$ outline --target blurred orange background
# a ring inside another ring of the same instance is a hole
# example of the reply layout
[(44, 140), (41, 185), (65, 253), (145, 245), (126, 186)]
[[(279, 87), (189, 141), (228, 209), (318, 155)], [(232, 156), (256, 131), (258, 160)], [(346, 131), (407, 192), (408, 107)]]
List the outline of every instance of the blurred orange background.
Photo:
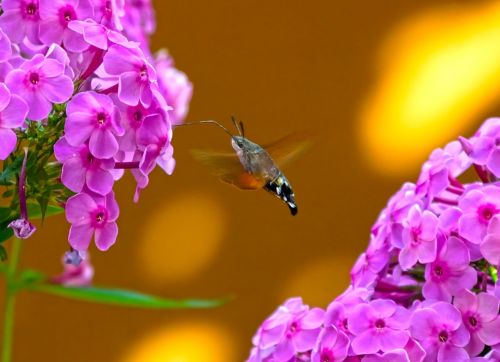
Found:
[[(162, 1), (155, 1), (158, 25), (153, 41), (154, 50), (167, 46), (179, 68), (187, 73), (195, 87), (188, 121), (215, 119), (229, 126), (232, 113), (245, 122), (247, 137), (263, 144), (296, 130), (311, 130), (320, 135), (314, 148), (284, 171), (295, 190), (300, 213), (292, 218), (285, 206), (264, 192), (241, 192), (217, 181), (207, 170), (192, 159), (188, 151), (193, 148), (229, 149), (229, 137), (215, 127), (193, 127), (177, 129), (173, 137), (177, 167), (171, 178), (156, 170), (138, 205), (131, 202), (135, 183), (127, 176), (115, 187), (121, 208), (119, 241), (106, 253), (91, 251), (96, 272), (95, 284), (124, 287), (168, 297), (215, 298), (234, 294), (235, 299), (225, 306), (211, 310), (163, 311), (128, 309), (71, 301), (38, 294), (21, 294), (16, 307), (14, 361), (219, 362), (243, 361), (247, 357), (253, 333), (264, 319), (288, 297), (302, 295), (308, 304), (324, 307), (348, 285), (350, 267), (367, 244), (370, 227), (391, 194), (405, 181), (415, 181), (421, 163), (434, 147), (441, 146), (461, 134), (471, 134), (485, 117), (500, 114), (500, 1), (423, 0), (349, 2), (345, 1)], [(57, 274), (61, 270), (60, 259), (66, 248), (68, 226), (62, 215), (48, 220), (25, 244), (22, 266)]]

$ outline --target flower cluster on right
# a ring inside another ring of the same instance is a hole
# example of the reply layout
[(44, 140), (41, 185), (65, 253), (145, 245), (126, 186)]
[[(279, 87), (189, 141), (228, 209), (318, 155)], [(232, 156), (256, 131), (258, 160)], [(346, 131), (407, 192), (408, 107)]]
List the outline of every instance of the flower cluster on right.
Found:
[(331, 362), (335, 361), (394, 362), (500, 361), (500, 284), (496, 273), (500, 264), (500, 132), (500, 118), (491, 118), (486, 121), (471, 139), (461, 138), (433, 152), (423, 167), (417, 182), (405, 184), (390, 200), (373, 227), (368, 248), (358, 259), (351, 272), (351, 286), (325, 309), (310, 308), (299, 298), (290, 299), (281, 306), (261, 325), (253, 339), (253, 348), (248, 362)]

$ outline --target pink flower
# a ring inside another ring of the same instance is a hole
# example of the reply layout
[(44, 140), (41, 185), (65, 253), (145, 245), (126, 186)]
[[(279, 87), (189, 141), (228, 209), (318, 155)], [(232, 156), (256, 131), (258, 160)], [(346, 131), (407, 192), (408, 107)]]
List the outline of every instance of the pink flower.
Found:
[[(94, 274), (94, 268), (90, 262), (90, 258), (87, 252), (79, 252), (73, 249), (73, 251), (66, 253), (63, 258), (64, 271), (59, 275), (51, 278), (51, 282), (57, 284), (74, 287), (87, 287), (91, 285)], [(80, 258), (78, 263), (72, 262), (76, 256)], [(68, 261), (68, 257), (73, 259), (69, 260)]]
[(395, 349), (404, 347), (408, 341), (409, 337), (409, 333), (405, 330), (408, 325), (410, 313), (404, 308), (397, 305), (391, 300), (374, 300), (365, 304), (361, 304), (354, 308), (349, 316), (348, 323), (348, 330), (356, 336), (352, 340), (352, 349), (357, 354), (371, 354), (379, 351), (388, 352)]
[(64, 74), (65, 69), (65, 65), (54, 59), (49, 59), (40, 54), (36, 54), (33, 58), (22, 63), (20, 67), (11, 71), (6, 77), (5, 82), (13, 94), (19, 95), (29, 106), (28, 118), (32, 120), (42, 120), (48, 116), (52, 108), (52, 103), (64, 103), (70, 98), (73, 92), (73, 83), (69, 77)]
[(436, 257), (438, 224), (439, 222), (437, 216), (429, 210), (422, 211), (419, 205), (414, 205), (410, 210), (406, 219), (402, 235), (403, 245), (399, 255), (399, 261), (402, 269), (406, 270), (414, 266), (417, 261), (421, 263), (428, 263), (434, 261)]
[(459, 311), (453, 306), (448, 303), (443, 302), (439, 302), (429, 306), (415, 311), (411, 319), (410, 328), (411, 335), (420, 342), (427, 354), (424, 361), (429, 362), (435, 361), (440, 362), (447, 362), (451, 361), (458, 362), (464, 362), (469, 361), (469, 356), (464, 348), (468, 343), (470, 339), (469, 333), (462, 323), (462, 319)]
[(480, 245), (481, 252), (486, 260), (493, 265), (500, 266), (500, 215), (497, 215), (491, 219), (488, 227), (486, 236), (483, 241)]
[(8, 88), (2, 83), (0, 83), (0, 145), (1, 143), (0, 152), (0, 160), (5, 160), (15, 148), (17, 142), (17, 138), (15, 133), (12, 129), (18, 128), (24, 125), (25, 119), (28, 112), (28, 107), (24, 101), (19, 97), (11, 94)]
[(349, 339), (342, 331), (338, 331), (335, 327), (324, 328), (319, 336), (317, 344), (312, 353), (311, 358), (311, 362), (322, 362), (329, 361), (333, 362), (338, 361), (343, 361), (347, 356), (349, 344)]
[(87, 143), (77, 147), (69, 145), (63, 136), (54, 146), (54, 152), (57, 160), (63, 164), (61, 178), (64, 185), (74, 192), (81, 192), (86, 185), (92, 191), (104, 196), (108, 194), (112, 189), (114, 181), (111, 171), (114, 166), (114, 159), (96, 159), (90, 152)]
[(118, 228), (116, 223), (119, 213), (118, 205), (114, 199), (114, 195), (111, 191), (106, 197), (93, 197), (83, 192), (69, 198), (66, 205), (66, 219), (72, 224), (70, 229), (69, 238), (70, 245), (75, 249), (79, 251), (86, 251), (90, 244), (92, 237), (95, 236), (95, 242), (98, 249), (102, 251), (106, 251), (115, 243), (118, 232)]
[(176, 125), (182, 123), (188, 112), (193, 90), (193, 86), (185, 74), (174, 67), (173, 60), (164, 49), (156, 54), (154, 65), (157, 71), (159, 88), (161, 93), (164, 97), (168, 105), (173, 108), (169, 113), (172, 124)]
[(312, 350), (315, 345), (320, 332), (324, 317), (324, 312), (318, 308), (310, 309), (302, 304), (301, 298), (294, 298), (289, 300), (264, 322), (254, 339), (254, 343), (260, 350), (264, 351), (266, 357), (272, 355), (272, 361), (279, 362), (288, 362), (297, 353), (307, 352)]
[[(124, 135), (120, 139), (120, 149), (129, 152), (137, 150), (140, 147), (145, 145), (139, 144), (138, 131), (143, 125), (144, 121), (148, 118), (153, 117), (155, 122), (160, 122), (164, 123), (164, 120), (160, 118), (163, 111), (154, 103), (148, 108), (145, 107), (140, 103), (134, 106), (128, 106), (116, 99), (115, 103), (120, 110), (121, 120), (125, 131)], [(164, 130), (163, 133), (167, 135), (168, 139), (168, 130)]]
[(464, 193), (463, 197), (459, 200), (459, 207), (462, 209), (463, 213), (459, 220), (459, 233), (470, 242), (478, 244), (482, 241), (486, 234), (487, 228), (490, 221), (496, 214), (500, 213), (500, 188), (495, 185), (489, 185), (480, 189), (476, 188), (472, 188)]
[(469, 252), (465, 244), (457, 238), (453, 236), (446, 240), (441, 248), (435, 261), (426, 265), (425, 270), (425, 277), (426, 281), (423, 287), (422, 291), (425, 298), (437, 300), (450, 301), (451, 297), (463, 289), (469, 289), (473, 287), (477, 280), (477, 274), (475, 270), (469, 266), (470, 259)]
[(124, 103), (131, 106), (135, 106), (140, 102), (146, 107), (150, 106), (154, 97), (152, 88), (157, 88), (156, 81), (156, 73), (152, 65), (147, 62), (142, 51), (138, 48), (127, 48), (121, 45), (112, 45), (104, 57), (103, 63), (105, 71), (110, 75), (118, 77), (118, 98)]
[(82, 52), (87, 46), (80, 36), (69, 29), (68, 25), (72, 20), (91, 18), (93, 17), (93, 7), (90, 0), (40, 0), (40, 32), (39, 37), (42, 42), (47, 45), (54, 43), (63, 45), (65, 49), (74, 52)]
[(97, 158), (102, 159), (112, 158), (118, 151), (118, 143), (117, 136), (121, 136), (124, 132), (119, 122), (119, 113), (117, 109), (109, 96), (92, 92), (84, 92), (76, 95), (67, 105), (67, 118), (65, 126), (65, 137), (68, 143), (73, 146), (80, 146), (89, 139), (89, 145), (90, 153)]
[(498, 317), (500, 304), (499, 300), (496, 296), (484, 293), (475, 294), (467, 290), (464, 290), (454, 298), (454, 305), (459, 309), (462, 315), (463, 323), (468, 330), (471, 336), (470, 343), (465, 347), (471, 356), (476, 356), (482, 351), (485, 345), (493, 346), (500, 343), (500, 318)]
[(38, 43), (39, 23), (40, 17), (38, 0), (3, 0), (1, 5), (4, 13), (0, 17), (0, 27), (9, 37), (14, 42), (21, 42), (26, 35), (30, 41), (34, 43)]

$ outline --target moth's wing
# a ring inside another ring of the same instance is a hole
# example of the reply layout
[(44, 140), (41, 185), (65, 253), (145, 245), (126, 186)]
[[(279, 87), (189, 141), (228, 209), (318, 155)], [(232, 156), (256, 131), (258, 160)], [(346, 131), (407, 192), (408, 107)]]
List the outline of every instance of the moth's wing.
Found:
[(210, 169), (212, 173), (222, 181), (231, 184), (240, 189), (247, 190), (256, 190), (260, 189), (265, 185), (266, 181), (251, 174), (245, 171), (238, 158), (235, 154), (229, 153), (224, 153), (205, 150), (191, 150), (191, 152), (195, 158)]
[(302, 132), (294, 132), (274, 142), (264, 146), (263, 147), (270, 155), (277, 165), (281, 168), (285, 167), (312, 147), (316, 137), (312, 133)]

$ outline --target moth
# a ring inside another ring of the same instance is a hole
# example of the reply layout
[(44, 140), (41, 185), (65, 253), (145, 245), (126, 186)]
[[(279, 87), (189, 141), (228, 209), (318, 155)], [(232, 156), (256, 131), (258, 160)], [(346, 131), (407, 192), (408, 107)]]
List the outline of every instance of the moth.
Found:
[(290, 183), (280, 169), (305, 150), (311, 144), (307, 138), (299, 134), (292, 134), (266, 146), (262, 146), (246, 138), (243, 122), (237, 122), (233, 116), (232, 121), (238, 133), (234, 136), (224, 125), (212, 120), (208, 120), (191, 123), (184, 123), (184, 125), (197, 124), (215, 124), (224, 130), (231, 138), (231, 143), (234, 153), (225, 153), (201, 150), (192, 150), (194, 157), (210, 168), (212, 172), (222, 181), (232, 185), (242, 190), (258, 190), (263, 189), (274, 195), (287, 205), (292, 215), (296, 215), (298, 210), (293, 189)]

